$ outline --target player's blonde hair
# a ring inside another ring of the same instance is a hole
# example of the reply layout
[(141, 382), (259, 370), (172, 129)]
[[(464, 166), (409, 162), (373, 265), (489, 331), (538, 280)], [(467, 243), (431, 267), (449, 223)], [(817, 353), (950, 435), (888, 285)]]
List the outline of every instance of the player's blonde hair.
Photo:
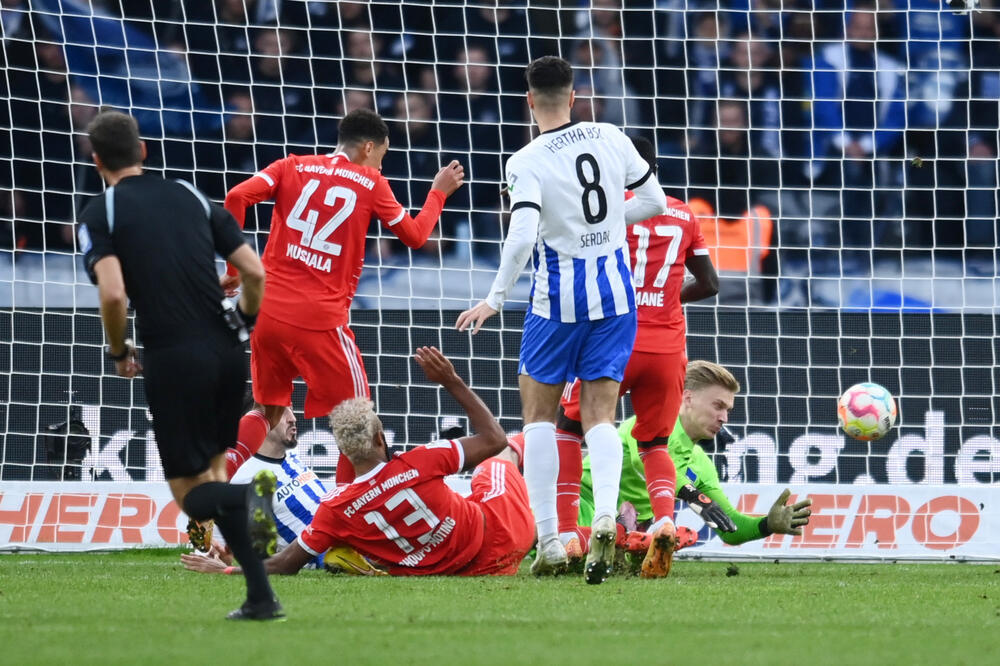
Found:
[(686, 372), (684, 388), (688, 390), (695, 391), (712, 386), (720, 386), (737, 394), (740, 390), (740, 384), (731, 372), (721, 365), (709, 361), (697, 360), (689, 363)]
[(374, 446), (375, 435), (382, 429), (381, 423), (374, 411), (372, 402), (366, 398), (354, 398), (342, 402), (331, 412), (330, 417), (331, 424), (340, 452), (352, 461), (363, 460), (371, 456)]

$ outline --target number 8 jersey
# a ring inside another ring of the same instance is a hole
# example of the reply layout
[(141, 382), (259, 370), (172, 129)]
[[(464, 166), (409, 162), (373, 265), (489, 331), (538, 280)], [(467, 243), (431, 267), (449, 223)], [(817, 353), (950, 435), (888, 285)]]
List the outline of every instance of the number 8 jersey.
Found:
[(362, 271), (366, 236), (371, 219), (376, 218), (409, 247), (418, 248), (425, 243), (440, 215), (445, 199), (444, 192), (432, 189), (419, 215), (412, 219), (394, 196), (388, 182), (378, 170), (351, 162), (344, 153), (322, 155), (292, 155), (274, 162), (254, 176), (234, 187), (227, 196), (225, 206), (243, 227), (247, 206), (272, 198), (275, 202), (267, 246), (262, 258), (266, 270), (267, 282), (261, 312), (282, 322), (310, 330), (329, 330), (347, 324), (349, 309)]
[(538, 235), (533, 254), (533, 282), (529, 311), (540, 317), (563, 322), (594, 321), (635, 311), (635, 303), (628, 258), (623, 190), (638, 187), (652, 175), (652, 171), (626, 136), (616, 127), (606, 123), (576, 122), (543, 133), (507, 160), (506, 175), (512, 213), (522, 207), (532, 207), (539, 211)]

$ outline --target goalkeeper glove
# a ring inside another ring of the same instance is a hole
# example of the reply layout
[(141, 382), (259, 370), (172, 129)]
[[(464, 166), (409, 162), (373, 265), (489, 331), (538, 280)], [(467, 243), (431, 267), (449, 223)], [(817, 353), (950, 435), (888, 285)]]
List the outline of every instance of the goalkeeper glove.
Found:
[(949, 0), (948, 4), (955, 14), (960, 16), (965, 15), (971, 11), (979, 12), (982, 11), (978, 8), (979, 0)]
[(808, 524), (811, 511), (808, 507), (813, 503), (809, 497), (790, 506), (785, 505), (792, 491), (786, 488), (777, 499), (769, 511), (766, 520), (766, 528), (771, 533), (801, 536), (802, 532), (801, 526)]
[(686, 484), (678, 490), (676, 496), (687, 503), (693, 511), (701, 517), (709, 527), (724, 532), (736, 532), (737, 528), (731, 519), (720, 506), (698, 490), (691, 484)]

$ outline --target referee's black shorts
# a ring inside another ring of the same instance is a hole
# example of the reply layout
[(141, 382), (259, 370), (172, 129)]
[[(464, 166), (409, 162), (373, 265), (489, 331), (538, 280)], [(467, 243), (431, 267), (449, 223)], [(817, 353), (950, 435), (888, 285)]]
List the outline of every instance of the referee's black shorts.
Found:
[(143, 354), (144, 380), (147, 402), (153, 418), (153, 428), (166, 479), (194, 476), (208, 469), (213, 458), (236, 444), (247, 380), (245, 346), (229, 336), (221, 334), (147, 350)]

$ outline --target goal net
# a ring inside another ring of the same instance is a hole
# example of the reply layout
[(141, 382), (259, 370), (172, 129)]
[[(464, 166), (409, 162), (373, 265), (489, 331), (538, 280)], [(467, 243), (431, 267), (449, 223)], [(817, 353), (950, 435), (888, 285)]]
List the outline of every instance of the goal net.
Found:
[[(153, 171), (189, 180), (218, 202), (232, 186), (286, 153), (329, 152), (336, 143), (337, 120), (355, 107), (375, 109), (389, 121), (391, 146), (383, 169), (403, 205), (418, 210), (438, 168), (453, 158), (465, 165), (468, 183), (448, 201), (436, 234), (421, 250), (410, 250), (373, 224), (352, 320), (378, 410), (395, 447), (415, 446), (465, 423), (455, 402), (425, 380), (410, 356), (417, 345), (440, 346), (510, 432), (521, 426), (516, 374), (521, 324), (530, 283), (525, 273), (505, 311), (475, 337), (453, 330), (457, 313), (484, 297), (496, 272), (508, 220), (502, 194), (504, 161), (534, 136), (525, 99), (524, 66), (534, 57), (558, 53), (575, 66), (574, 120), (603, 120), (655, 142), (661, 185), (695, 210), (722, 281), (718, 298), (688, 305), (688, 358), (718, 361), (733, 371), (743, 386), (727, 426), (732, 438), (704, 443), (740, 510), (764, 514), (783, 483), (815, 499), (816, 517), (803, 546), (834, 555), (972, 557), (997, 551), (1000, 529), (987, 510), (1000, 480), (997, 245), (997, 149), (1000, 88), (1000, 12), (992, 0), (967, 13), (939, 0), (778, 1), (600, 0), (593, 2), (321, 2), (297, 0), (218, 0), (214, 2), (15, 0), (0, 7), (3, 35), (0, 250), (0, 543), (92, 540), (107, 512), (119, 538), (171, 524), (160, 504), (128, 507), (129, 490), (162, 478), (141, 382), (117, 378), (105, 357), (97, 301), (75, 248), (76, 211), (103, 186), (93, 168), (84, 127), (102, 104), (126, 110), (138, 119)], [(868, 443), (848, 439), (837, 429), (836, 400), (845, 388), (860, 381), (877, 381), (898, 398), (900, 422), (884, 439)], [(326, 420), (299, 423), (300, 458), (330, 477), (338, 454)], [(263, 251), (272, 213), (265, 203), (248, 214), (246, 237)], [(305, 387), (297, 386), (293, 406), (300, 411)], [(767, 547), (795, 550), (792, 539)]]

